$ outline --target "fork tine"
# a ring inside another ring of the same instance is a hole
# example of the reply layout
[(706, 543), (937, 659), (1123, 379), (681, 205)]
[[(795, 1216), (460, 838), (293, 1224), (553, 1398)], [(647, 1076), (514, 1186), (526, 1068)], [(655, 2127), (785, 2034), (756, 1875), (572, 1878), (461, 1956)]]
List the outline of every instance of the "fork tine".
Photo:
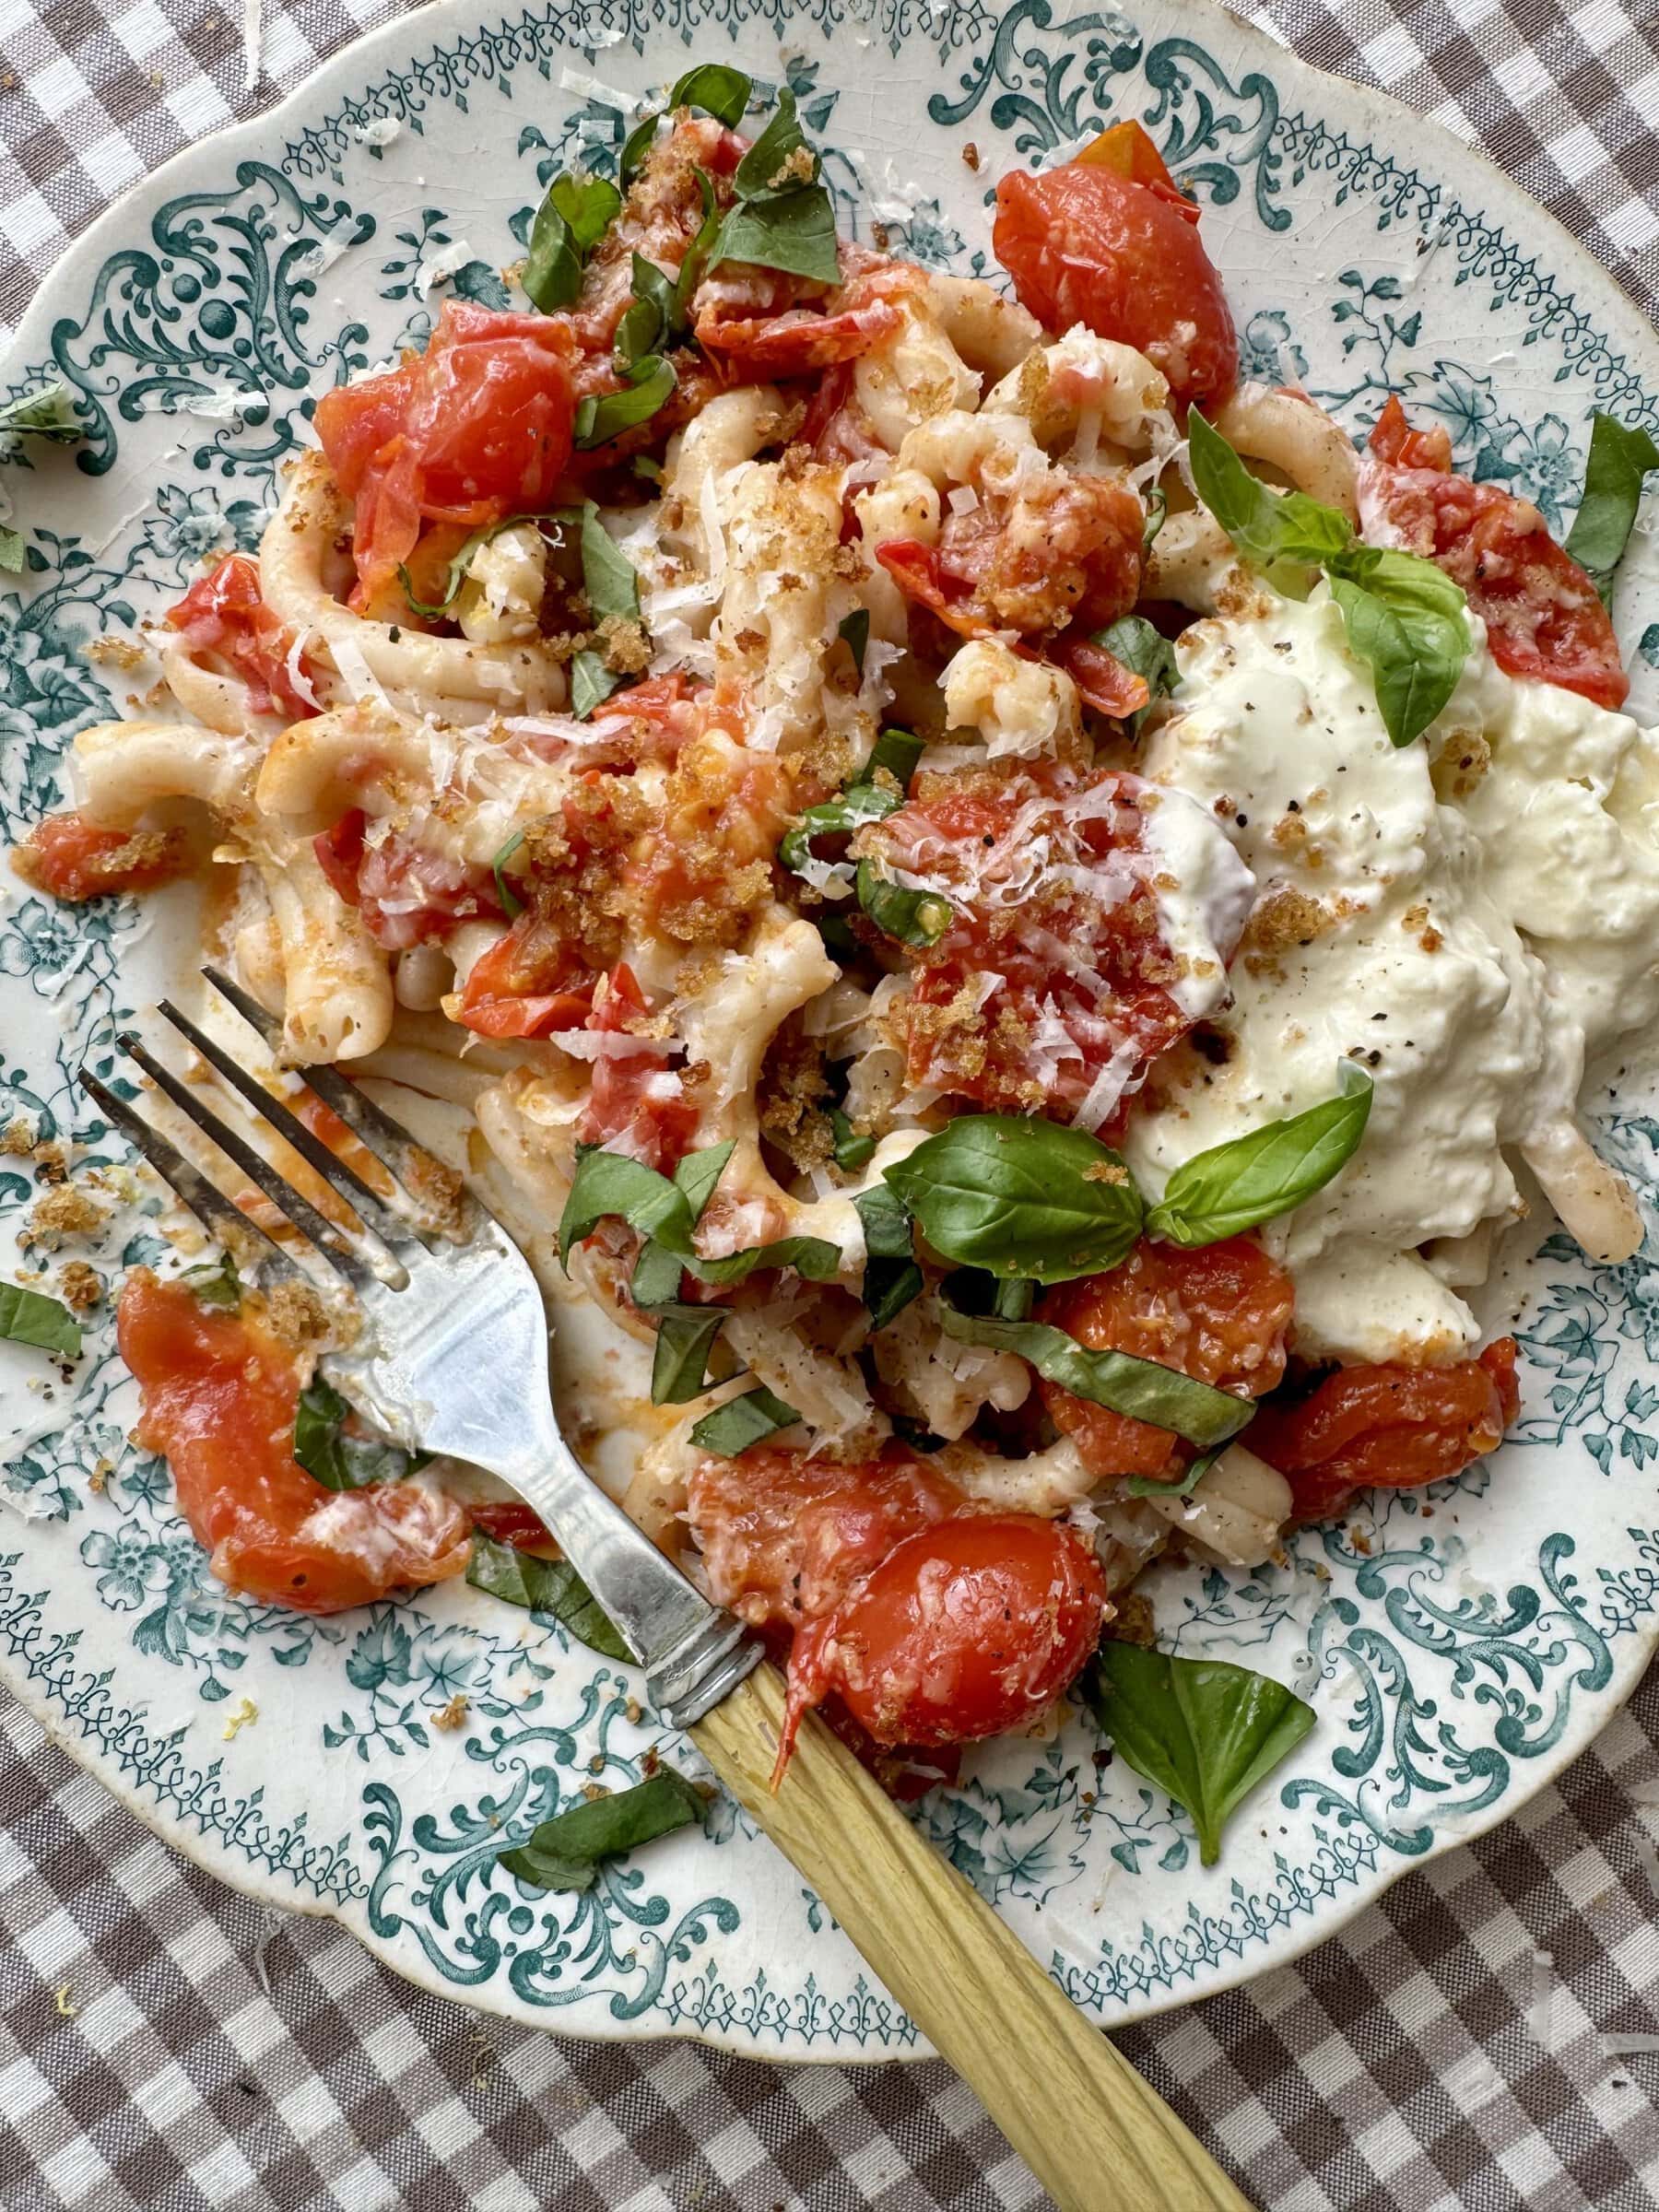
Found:
[(210, 1110), (192, 1088), (174, 1076), (131, 1034), (118, 1038), (122, 1049), (193, 1124), (248, 1177), (339, 1274), (359, 1290), (377, 1281), (375, 1274), (318, 1210), (266, 1161)]
[(161, 1133), (151, 1126), (125, 1101), (83, 1067), (76, 1079), (208, 1231), (224, 1245), (240, 1269), (246, 1273), (257, 1266), (282, 1279), (304, 1282), (305, 1271), (253, 1222), (218, 1190)]
[[(411, 1201), (444, 1230), (465, 1226), (473, 1206), (453, 1172), (420, 1144), (397, 1121), (370, 1101), (359, 1088), (324, 1063), (300, 1069), (306, 1085), (333, 1110), (397, 1180)], [(218, 968), (207, 965), (200, 972), (259, 1035), (275, 1054), (282, 1046), (282, 1025)]]
[(392, 1250), (411, 1237), (410, 1224), (399, 1218), (367, 1183), (243, 1066), (167, 999), (158, 1001), (158, 1010), (277, 1134), (300, 1154), (355, 1210), (363, 1222)]

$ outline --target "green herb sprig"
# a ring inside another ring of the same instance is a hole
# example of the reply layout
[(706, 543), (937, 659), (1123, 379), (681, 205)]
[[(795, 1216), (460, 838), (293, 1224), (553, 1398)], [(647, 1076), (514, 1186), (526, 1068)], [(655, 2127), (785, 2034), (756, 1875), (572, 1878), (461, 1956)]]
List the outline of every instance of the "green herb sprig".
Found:
[(492, 1537), (481, 1529), (474, 1531), (465, 1581), (503, 1601), (556, 1621), (579, 1641), (606, 1657), (628, 1662), (633, 1654), (571, 1562), (565, 1559), (546, 1559)]
[(626, 1790), (579, 1804), (537, 1827), (526, 1843), (500, 1852), (496, 1863), (531, 1888), (559, 1891), (582, 1891), (593, 1888), (600, 1865), (678, 1829), (701, 1824), (708, 1806), (694, 1786), (672, 1768), (661, 1768), (648, 1779)]
[(1599, 412), (1592, 417), (1592, 432), (1583, 490), (1564, 549), (1588, 572), (1605, 604), (1610, 601), (1613, 581), (1634, 525), (1648, 475), (1659, 467), (1659, 445), (1647, 430), (1623, 424)]

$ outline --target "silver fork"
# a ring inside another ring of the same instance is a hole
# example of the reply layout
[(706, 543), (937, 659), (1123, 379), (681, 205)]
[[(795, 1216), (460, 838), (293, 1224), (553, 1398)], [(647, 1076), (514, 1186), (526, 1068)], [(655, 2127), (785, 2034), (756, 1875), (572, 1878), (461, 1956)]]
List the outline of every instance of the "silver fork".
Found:
[[(975, 2090), (1064, 2212), (1097, 2212), (1107, 2202), (1138, 2212), (1251, 2212), (1245, 2200), (1162, 2101), (1070, 2002), (974, 1889), (943, 1860), (815, 1712), (806, 1714), (782, 1786), (771, 1783), (785, 1686), (743, 1626), (708, 1602), (582, 1470), (559, 1433), (548, 1386), (547, 1326), (540, 1293), (524, 1256), (492, 1217), (403, 1128), (330, 1067), (308, 1067), (303, 1079), (385, 1168), (397, 1195), (379, 1194), (200, 1028), (165, 1000), (159, 1010), (275, 1135), (282, 1137), (350, 1208), (348, 1223), (332, 1221), (185, 1083), (129, 1036), (122, 1046), (153, 1083), (284, 1216), (300, 1238), (293, 1252), (266, 1235), (133, 1107), (83, 1069), (82, 1086), (253, 1280), (343, 1284), (361, 1311), (358, 1340), (324, 1362), (351, 1402), (402, 1444), (465, 1459), (503, 1477), (535, 1508), (641, 1665), (657, 1712), (691, 1738), (730, 1791), (811, 1885), (882, 1981)], [(218, 970), (203, 973), (276, 1053), (281, 1026)]]
[[(409, 1133), (331, 1067), (306, 1068), (306, 1085), (346, 1123), (393, 1177), (402, 1202), (381, 1196), (200, 1027), (165, 999), (158, 1010), (249, 1106), (257, 1121), (292, 1147), (353, 1211), (348, 1229), (331, 1221), (207, 1104), (199, 1087), (182, 1081), (130, 1034), (119, 1042), (146, 1077), (279, 1209), (305, 1243), (295, 1257), (263, 1232), (132, 1106), (83, 1069), (80, 1083), (253, 1279), (326, 1281), (331, 1268), (357, 1301), (364, 1324), (349, 1349), (325, 1357), (322, 1367), (359, 1411), (405, 1447), (450, 1455), (499, 1475), (535, 1508), (589, 1588), (604, 1590), (603, 1605), (645, 1673), (651, 1701), (674, 1726), (688, 1727), (758, 1665), (762, 1649), (735, 1618), (712, 1606), (584, 1471), (559, 1432), (548, 1383), (548, 1333), (541, 1294), (524, 1255), (494, 1218)], [(276, 1053), (282, 1026), (220, 971), (206, 968), (206, 979)]]

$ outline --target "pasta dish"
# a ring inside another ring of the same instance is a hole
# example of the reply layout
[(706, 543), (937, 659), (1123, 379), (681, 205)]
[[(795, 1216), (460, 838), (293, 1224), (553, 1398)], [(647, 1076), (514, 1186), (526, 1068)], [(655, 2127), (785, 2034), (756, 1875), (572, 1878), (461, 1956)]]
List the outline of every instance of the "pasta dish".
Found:
[[(963, 1743), (1039, 1725), (1081, 1674), (1124, 1743), (1152, 1624), (1136, 1577), (1170, 1549), (1241, 1569), (1277, 1556), (1288, 1527), (1348, 1514), (1358, 1492), (1441, 1482), (1496, 1448), (1519, 1406), (1514, 1340), (1484, 1341), (1474, 1308), (1504, 1230), (1542, 1201), (1599, 1258), (1628, 1258), (1641, 1239), (1636, 1201), (1581, 1126), (1586, 1065), (1659, 1008), (1659, 751), (1634, 720), (1605, 595), (1642, 485), (1631, 431), (1598, 418), (1587, 495), (1568, 548), (1524, 498), (1453, 473), (1449, 438), (1390, 400), (1359, 442), (1300, 391), (1241, 382), (1232, 318), (1194, 205), (1136, 123), (994, 190), (995, 282), (938, 275), (844, 237), (787, 90), (763, 115), (738, 72), (704, 65), (629, 138), (617, 177), (557, 177), (536, 218), (512, 312), (446, 299), (426, 347), (326, 390), (257, 551), (214, 558), (147, 638), (163, 680), (133, 713), (75, 739), (76, 809), (40, 823), (14, 860), (33, 885), (72, 901), (206, 875), (210, 947), (283, 1026), (268, 1080), (331, 1147), (354, 1142), (303, 1080), (320, 1064), (441, 1100), (465, 1118), (463, 1166), (535, 1256), (556, 1312), (566, 1427), (651, 1535), (788, 1663), (793, 1720), (817, 1705), (901, 1794), (952, 1774)], [(531, 1511), (479, 1472), (401, 1453), (313, 1371), (343, 1326), (327, 1296), (258, 1286), (214, 1259), (125, 1281), (119, 1339), (183, 1512), (225, 1585), (256, 1601), (327, 1612), (465, 1573), (510, 1596), (558, 1550)], [(531, 1599), (599, 1641), (568, 1575)]]

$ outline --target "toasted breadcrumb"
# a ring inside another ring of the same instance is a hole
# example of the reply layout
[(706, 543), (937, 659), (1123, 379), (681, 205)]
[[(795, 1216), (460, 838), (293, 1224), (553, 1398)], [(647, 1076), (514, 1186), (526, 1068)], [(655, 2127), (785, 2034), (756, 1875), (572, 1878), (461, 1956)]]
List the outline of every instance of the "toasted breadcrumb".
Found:
[(107, 1218), (106, 1211), (75, 1185), (65, 1182), (49, 1189), (41, 1195), (28, 1218), (27, 1235), (47, 1250), (55, 1250), (65, 1239), (88, 1237), (95, 1233)]

